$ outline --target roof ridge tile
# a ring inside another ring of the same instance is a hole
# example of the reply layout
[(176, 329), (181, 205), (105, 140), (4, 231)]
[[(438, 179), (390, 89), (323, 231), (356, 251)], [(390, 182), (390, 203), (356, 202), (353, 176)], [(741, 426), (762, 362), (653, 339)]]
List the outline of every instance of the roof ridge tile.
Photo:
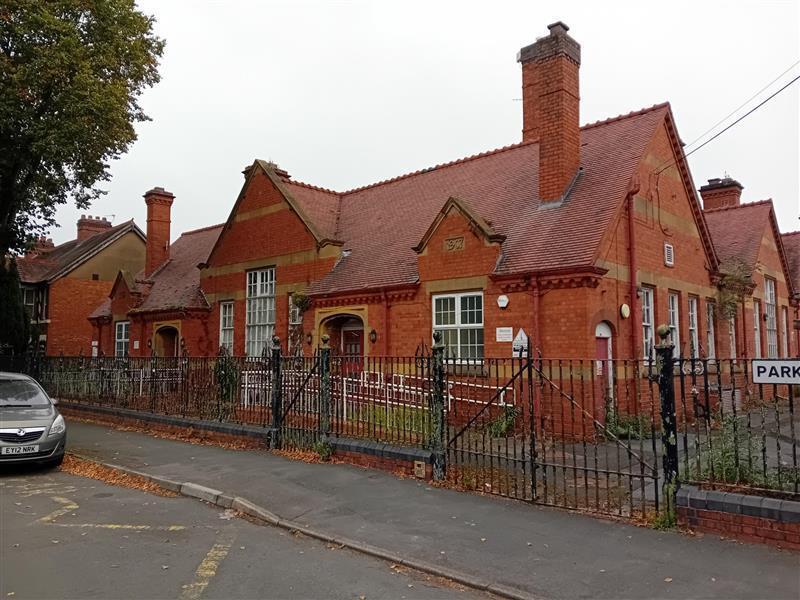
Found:
[(332, 194), (338, 197), (341, 196), (341, 193), (331, 189), (301, 181), (293, 179), (283, 179), (284, 183), (292, 185), (296, 185), (310, 189), (327, 193)]
[(195, 229), (182, 232), (179, 237), (187, 235), (191, 235), (211, 230), (216, 228), (223, 227), (226, 223), (217, 223), (219, 224), (211, 225)]
[(373, 188), (433, 171), (441, 168), (453, 166), (518, 148), (523, 146), (536, 144), (537, 142), (518, 142), (483, 152), (475, 154), (421, 169), (369, 184), (351, 189), (341, 192), (341, 196), (347, 195)]
[(582, 125), (580, 130), (585, 130), (612, 123), (633, 117), (639, 116), (662, 109), (671, 107), (668, 101), (657, 104), (624, 114), (622, 114)]
[(773, 202), (771, 198), (748, 202), (732, 206), (725, 206), (714, 208), (703, 209), (703, 213), (713, 213), (740, 209), (744, 208), (757, 207), (769, 205), (772, 206)]

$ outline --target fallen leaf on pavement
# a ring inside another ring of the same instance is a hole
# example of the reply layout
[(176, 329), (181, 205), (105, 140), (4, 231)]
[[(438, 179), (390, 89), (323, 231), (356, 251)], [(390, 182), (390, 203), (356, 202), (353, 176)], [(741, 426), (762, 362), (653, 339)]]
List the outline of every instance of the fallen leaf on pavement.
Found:
[(668, 583), (669, 583), (673, 581), (673, 578), (669, 577), (667, 577), (663, 580)]

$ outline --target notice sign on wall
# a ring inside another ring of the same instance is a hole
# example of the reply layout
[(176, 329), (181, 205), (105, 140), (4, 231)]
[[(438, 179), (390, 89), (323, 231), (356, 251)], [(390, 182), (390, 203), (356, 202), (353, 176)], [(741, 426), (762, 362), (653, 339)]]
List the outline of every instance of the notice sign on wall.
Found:
[(752, 379), (753, 383), (764, 384), (800, 384), (800, 360), (757, 360), (752, 360)]
[(513, 327), (496, 327), (496, 342), (512, 342), (514, 338)]

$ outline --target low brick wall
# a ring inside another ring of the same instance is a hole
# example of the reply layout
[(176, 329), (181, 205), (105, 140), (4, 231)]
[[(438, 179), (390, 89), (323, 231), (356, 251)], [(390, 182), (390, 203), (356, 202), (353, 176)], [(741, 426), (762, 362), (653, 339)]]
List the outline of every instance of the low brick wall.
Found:
[[(125, 409), (62, 402), (57, 407), (68, 418), (88, 419), (113, 426), (128, 426), (141, 429), (145, 426), (148, 431), (158, 432), (186, 440), (233, 446), (240, 448), (264, 449), (269, 447), (272, 429), (202, 420), (194, 420)], [(416, 476), (415, 463), (422, 462), (425, 466), (424, 480), (432, 479), (432, 452), (417, 448), (392, 445), (369, 440), (338, 437), (333, 437), (328, 440), (334, 450), (335, 457), (341, 461), (361, 466), (378, 469), (406, 476)]]
[(696, 531), (720, 535), (742, 541), (768, 544), (783, 548), (800, 551), (800, 502), (742, 494), (700, 489), (693, 486), (683, 486), (677, 493), (678, 524), (690, 528)]
[(421, 449), (391, 445), (367, 440), (360, 440), (348, 438), (331, 438), (330, 442), (337, 458), (353, 464), (388, 471), (393, 473), (411, 477), (417, 476), (415, 472), (415, 463), (420, 462), (424, 464), (424, 480), (432, 480), (432, 452)]
[(58, 405), (58, 409), (64, 416), (90, 420), (114, 426), (126, 426), (142, 429), (144, 425), (148, 431), (166, 434), (190, 441), (208, 442), (213, 444), (230, 445), (240, 448), (263, 449), (268, 448), (271, 432), (269, 428), (230, 424), (203, 420), (191, 420), (168, 416), (123, 409), (70, 403), (61, 401)]

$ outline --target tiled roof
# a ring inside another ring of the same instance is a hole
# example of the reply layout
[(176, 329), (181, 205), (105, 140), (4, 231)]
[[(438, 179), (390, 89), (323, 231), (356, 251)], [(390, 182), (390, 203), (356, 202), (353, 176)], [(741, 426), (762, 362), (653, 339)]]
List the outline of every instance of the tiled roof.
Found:
[(104, 317), (112, 317), (112, 307), (111, 298), (105, 298), (103, 302), (94, 309), (87, 318), (91, 320)]
[(129, 220), (82, 241), (71, 240), (34, 256), (16, 258), (21, 281), (25, 283), (38, 283), (50, 280), (67, 272), (79, 265), (101, 250), (105, 246), (129, 231), (136, 231), (144, 240), (144, 235), (134, 224), (133, 220)]
[(786, 254), (789, 271), (789, 275), (795, 291), (800, 291), (800, 231), (786, 233), (781, 236), (784, 249)]
[(152, 282), (143, 303), (131, 312), (148, 312), (178, 309), (197, 309), (208, 308), (208, 304), (200, 288), (200, 272), (197, 265), (207, 259), (224, 225), (221, 224), (183, 233), (170, 247), (170, 258), (152, 274), (148, 281)]
[(332, 191), (287, 179), (282, 179), (293, 198), (297, 201), (304, 212), (326, 238), (335, 239), (336, 235), (340, 201), (340, 196)]
[(759, 201), (736, 206), (704, 211), (706, 221), (710, 230), (713, 242), (720, 260), (721, 270), (725, 270), (726, 266), (734, 262), (740, 262), (751, 271), (755, 268), (761, 242), (765, 229), (768, 225), (772, 208), (772, 201)]
[[(418, 279), (416, 254), (412, 248), (418, 243), (448, 198), (456, 197), (464, 201), (499, 234), (506, 236), (496, 275), (592, 267), (603, 236), (625, 197), (629, 183), (654, 133), (669, 112), (669, 105), (661, 104), (644, 110), (585, 126), (581, 130), (581, 165), (583, 170), (566, 201), (559, 205), (542, 207), (538, 197), (538, 144), (518, 144), (420, 171), (339, 194), (290, 180), (283, 181), (320, 229), (330, 230), (335, 223), (335, 238), (344, 241), (344, 249), (350, 251), (326, 277), (311, 286), (310, 293), (330, 293), (415, 283)], [(337, 218), (334, 208), (337, 197), (339, 201)]]

